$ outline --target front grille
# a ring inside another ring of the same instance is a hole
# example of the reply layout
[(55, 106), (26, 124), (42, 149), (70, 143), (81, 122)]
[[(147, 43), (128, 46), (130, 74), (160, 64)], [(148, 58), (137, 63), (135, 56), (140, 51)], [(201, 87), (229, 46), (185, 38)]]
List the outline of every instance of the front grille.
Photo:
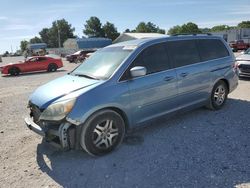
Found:
[(33, 119), (34, 122), (37, 123), (39, 122), (39, 118), (42, 112), (41, 111), (37, 106), (31, 103), (30, 103), (29, 107), (30, 105), (30, 111), (31, 109), (30, 115)]
[(243, 72), (250, 73), (250, 65), (241, 64), (240, 66), (239, 64), (239, 68), (241, 72)]

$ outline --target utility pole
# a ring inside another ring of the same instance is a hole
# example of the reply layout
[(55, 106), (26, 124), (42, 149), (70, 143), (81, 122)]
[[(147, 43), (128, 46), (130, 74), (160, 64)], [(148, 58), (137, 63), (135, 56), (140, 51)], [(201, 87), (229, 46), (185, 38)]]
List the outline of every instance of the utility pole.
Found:
[(61, 42), (60, 35), (60, 31), (58, 22), (57, 20), (57, 24), (58, 36), (58, 43), (60, 49), (61, 47)]

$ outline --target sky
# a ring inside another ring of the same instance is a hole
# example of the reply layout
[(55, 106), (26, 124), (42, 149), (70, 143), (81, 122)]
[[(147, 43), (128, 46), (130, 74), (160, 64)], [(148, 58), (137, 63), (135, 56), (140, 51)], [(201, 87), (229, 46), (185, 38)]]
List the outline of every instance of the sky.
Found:
[(46, 27), (50, 27), (53, 21), (64, 18), (75, 28), (75, 35), (82, 36), (85, 22), (92, 16), (97, 16), (103, 24), (108, 21), (115, 24), (119, 32), (123, 32), (126, 28), (133, 29), (142, 21), (152, 22), (161, 28), (167, 30), (176, 25), (180, 25), (189, 22), (194, 22), (201, 28), (224, 24), (232, 26), (237, 24), (242, 21), (246, 20), (250, 20), (250, 0), (163, 0), (78, 0), (44, 0), (40, 1), (28, 0), (0, 0), (0, 54), (8, 50), (14, 52), (19, 49), (21, 40), (28, 40), (35, 36), (39, 36), (39, 31)]

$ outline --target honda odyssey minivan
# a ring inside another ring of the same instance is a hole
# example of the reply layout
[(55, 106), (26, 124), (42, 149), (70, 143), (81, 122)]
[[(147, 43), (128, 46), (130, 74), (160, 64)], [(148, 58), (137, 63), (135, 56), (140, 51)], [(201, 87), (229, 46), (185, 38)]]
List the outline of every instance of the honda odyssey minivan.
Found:
[(208, 35), (185, 35), (135, 40), (114, 44), (97, 51), (82, 64), (65, 76), (56, 79), (38, 88), (29, 98), (30, 117), (25, 118), (26, 125), (32, 130), (42, 136), (48, 141), (64, 149), (83, 149), (91, 155), (103, 155), (113, 150), (119, 146), (128, 130), (135, 127), (146, 123), (162, 116), (171, 115), (181, 110), (188, 110), (204, 106), (214, 110), (220, 110), (226, 102), (228, 94), (238, 86), (238, 78), (236, 73), (235, 58), (229, 47), (222, 38)]

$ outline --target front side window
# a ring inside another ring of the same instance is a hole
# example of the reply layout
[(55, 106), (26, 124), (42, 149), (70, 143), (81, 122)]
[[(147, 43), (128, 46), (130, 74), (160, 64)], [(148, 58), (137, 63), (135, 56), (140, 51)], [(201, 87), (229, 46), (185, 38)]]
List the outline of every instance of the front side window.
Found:
[[(133, 67), (138, 66), (144, 66), (147, 70), (147, 74), (150, 74), (166, 70), (170, 68), (170, 64), (168, 58), (168, 57), (164, 43), (160, 44), (153, 45), (147, 48), (140, 53), (135, 60), (132, 65)], [(132, 68), (131, 66), (130, 68)]]
[(189, 65), (200, 62), (200, 59), (198, 51), (194, 40), (181, 40), (179, 41), (171, 41), (167, 43), (167, 48), (170, 55), (172, 59), (174, 66), (175, 67), (179, 67), (187, 65)]
[(132, 50), (124, 48), (123, 46), (120, 46), (116, 47), (112, 47), (104, 48), (98, 51), (93, 54), (88, 58), (78, 67), (72, 72), (73, 75), (84, 76), (93, 78), (98, 79), (108, 79), (114, 72), (125, 59), (129, 56), (132, 51)]
[(37, 58), (32, 58), (27, 61), (31, 62), (36, 62), (37, 60)]

